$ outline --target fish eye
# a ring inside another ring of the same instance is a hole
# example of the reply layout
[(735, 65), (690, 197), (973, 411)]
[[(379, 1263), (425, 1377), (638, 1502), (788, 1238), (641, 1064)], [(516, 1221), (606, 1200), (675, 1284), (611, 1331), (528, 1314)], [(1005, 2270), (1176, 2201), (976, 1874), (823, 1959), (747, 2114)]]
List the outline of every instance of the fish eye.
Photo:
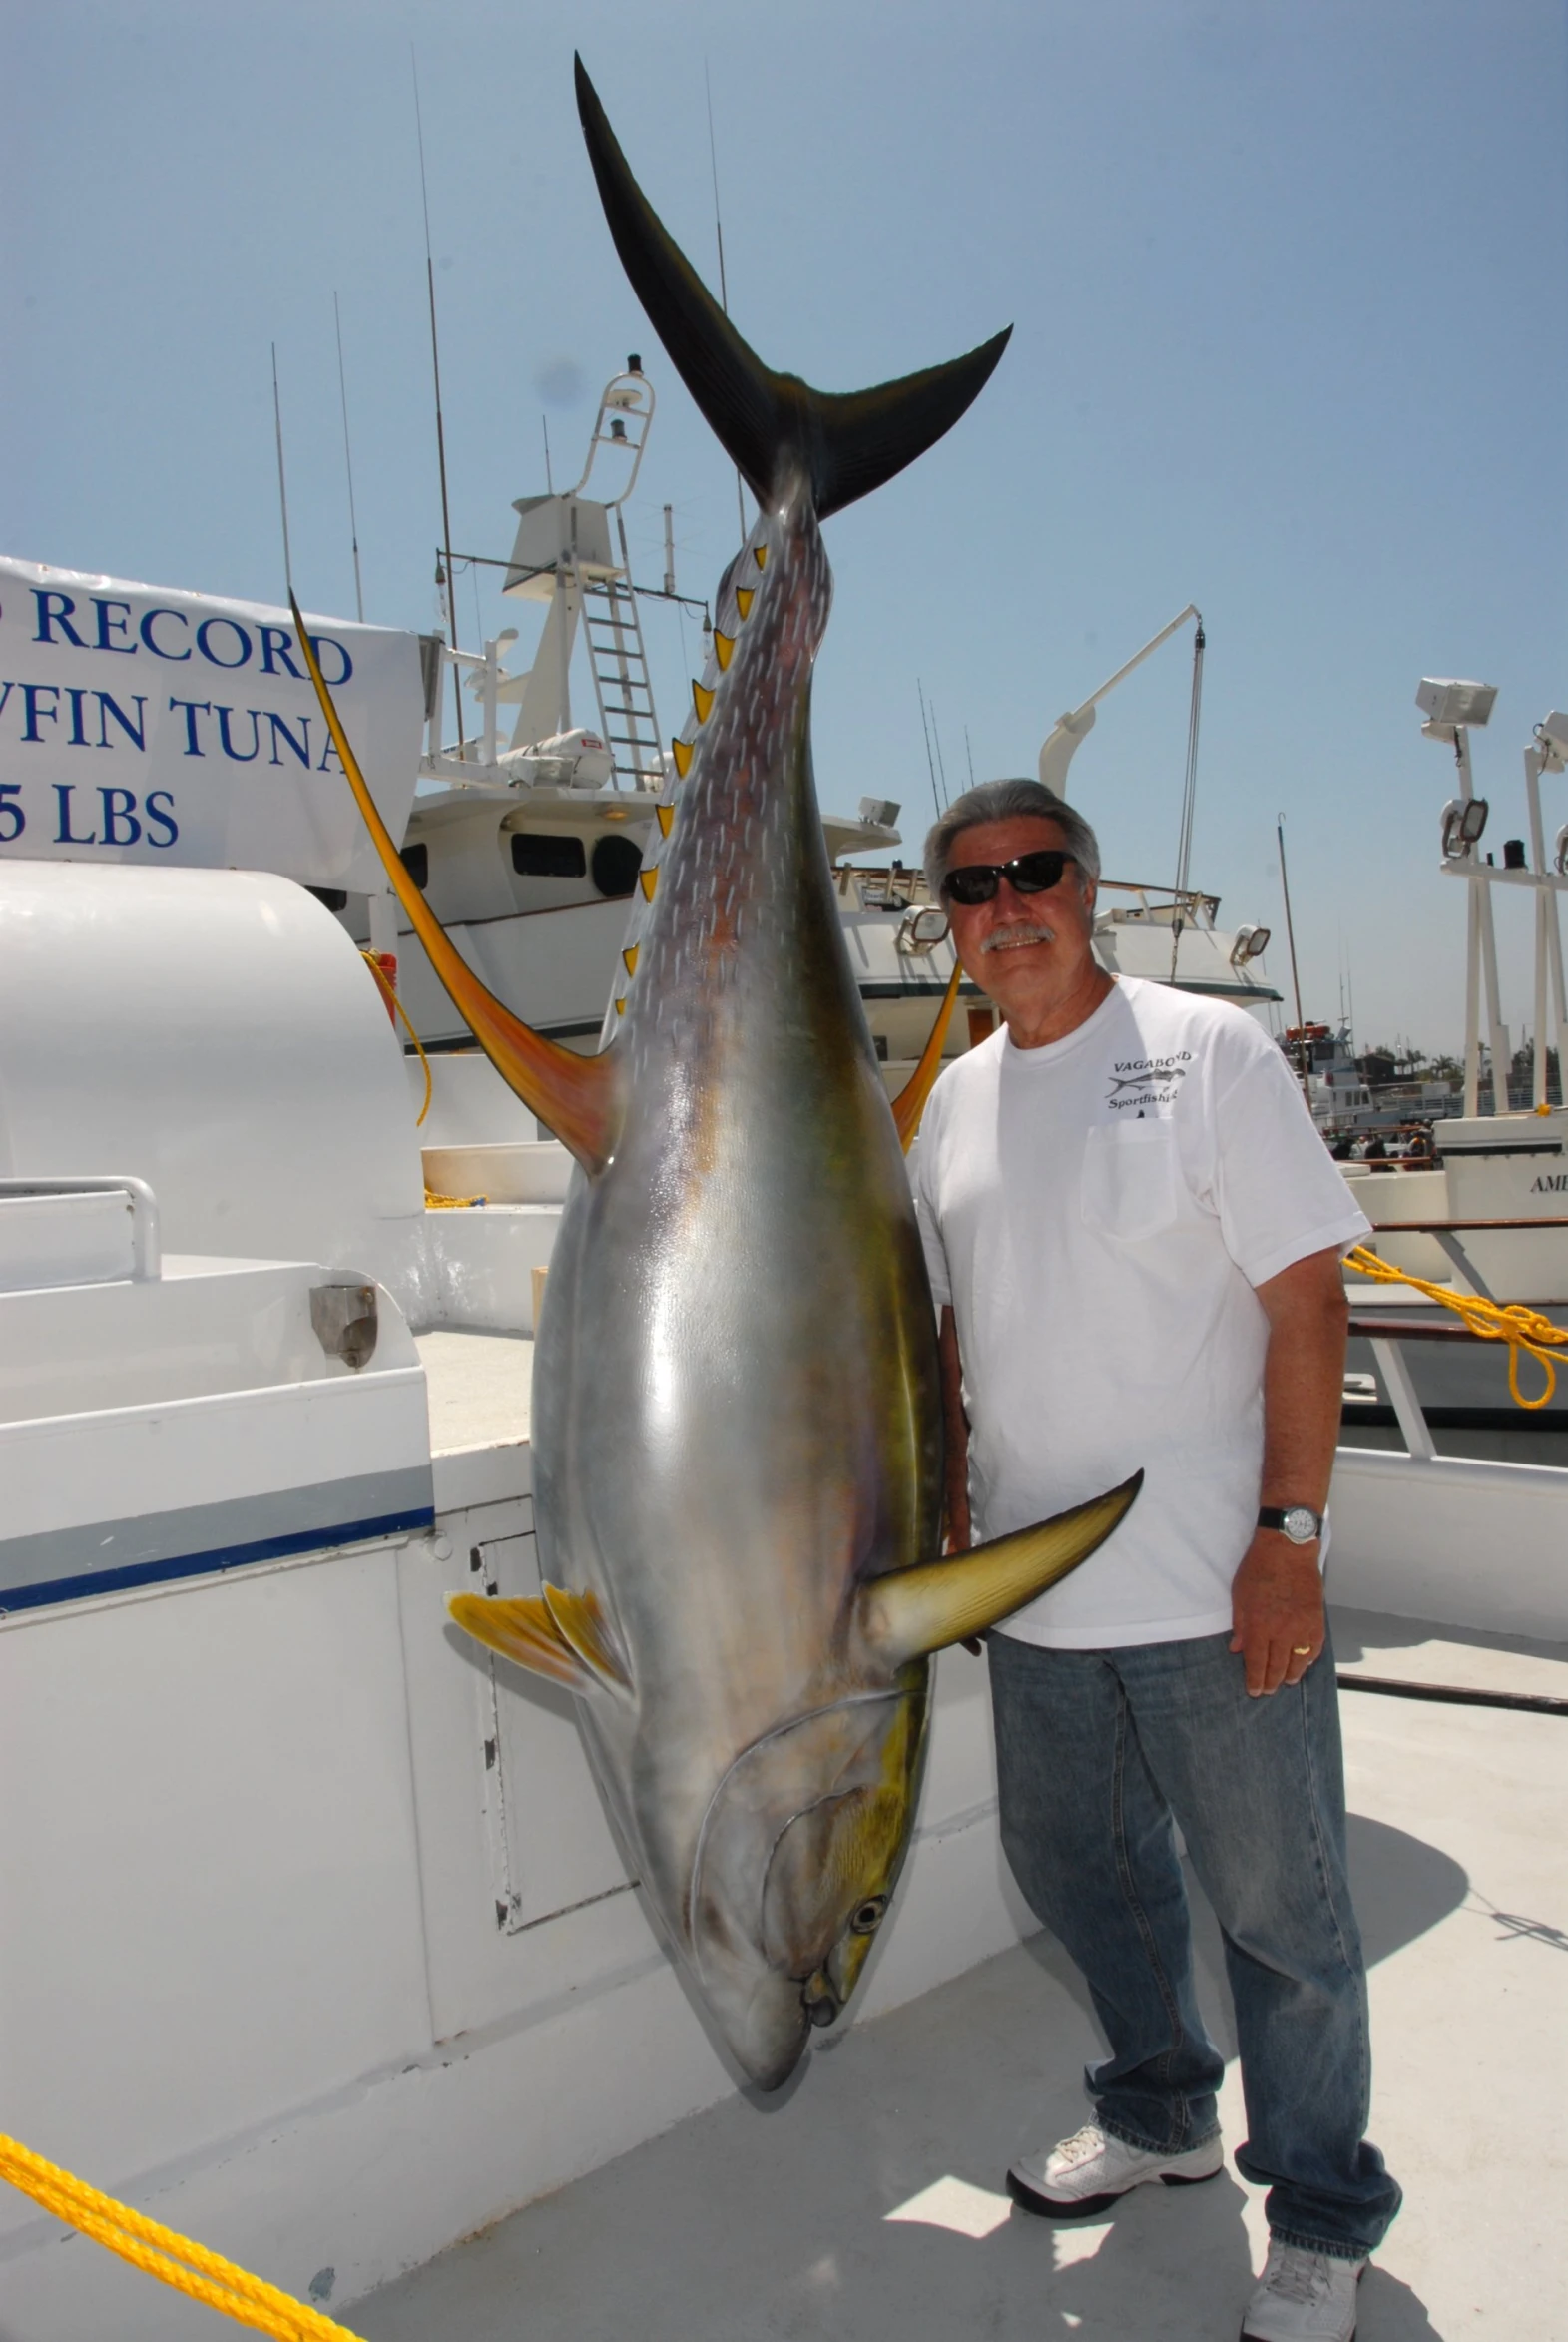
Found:
[(888, 1899), (885, 1895), (867, 1899), (854, 1912), (850, 1921), (851, 1932), (864, 1935), (875, 1932), (886, 1910)]

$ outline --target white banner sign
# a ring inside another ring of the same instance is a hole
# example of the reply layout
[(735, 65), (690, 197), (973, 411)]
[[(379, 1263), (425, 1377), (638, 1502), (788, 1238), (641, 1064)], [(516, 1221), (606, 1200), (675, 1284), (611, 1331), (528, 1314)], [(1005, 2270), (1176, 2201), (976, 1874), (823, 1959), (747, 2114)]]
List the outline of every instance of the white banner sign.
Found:
[[(287, 612), (0, 558), (0, 856), (267, 870), (311, 885), (365, 891), (384, 883), (319, 709)], [(424, 720), (418, 637), (333, 619), (306, 618), (322, 671), (388, 829), (400, 841), (412, 803)]]

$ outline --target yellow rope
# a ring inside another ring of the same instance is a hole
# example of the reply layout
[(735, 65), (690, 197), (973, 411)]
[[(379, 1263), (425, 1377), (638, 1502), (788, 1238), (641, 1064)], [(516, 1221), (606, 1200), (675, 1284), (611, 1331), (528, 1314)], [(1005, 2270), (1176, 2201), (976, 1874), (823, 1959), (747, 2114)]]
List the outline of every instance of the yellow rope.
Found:
[[(1402, 1282), (1454, 1312), (1472, 1333), (1482, 1339), (1505, 1341), (1509, 1349), (1509, 1389), (1516, 1404), (1529, 1412), (1545, 1407), (1555, 1394), (1556, 1368), (1550, 1352), (1568, 1346), (1568, 1332), (1524, 1304), (1500, 1305), (1476, 1295), (1461, 1295), (1391, 1266), (1360, 1245), (1346, 1254), (1346, 1266), (1378, 1283)], [(1545, 1388), (1536, 1399), (1525, 1398), (1517, 1384), (1519, 1352), (1527, 1352), (1545, 1370)], [(1382, 1233), (1396, 1235), (1397, 1227), (1389, 1226)]]
[(45, 2210), (163, 2282), (236, 2321), (283, 2342), (359, 2342), (348, 2329), (210, 2250), (106, 2195), (11, 2138), (0, 2134), (0, 2176), (39, 2203)]
[(420, 1040), (394, 987), (388, 979), (375, 953), (365, 948), (360, 954), (369, 966), (385, 997), (396, 1015), (400, 1016), (419, 1058), (425, 1077), (425, 1100), (416, 1119), (416, 1128), (422, 1125), (429, 1111), (433, 1093), (433, 1077), (429, 1062)]

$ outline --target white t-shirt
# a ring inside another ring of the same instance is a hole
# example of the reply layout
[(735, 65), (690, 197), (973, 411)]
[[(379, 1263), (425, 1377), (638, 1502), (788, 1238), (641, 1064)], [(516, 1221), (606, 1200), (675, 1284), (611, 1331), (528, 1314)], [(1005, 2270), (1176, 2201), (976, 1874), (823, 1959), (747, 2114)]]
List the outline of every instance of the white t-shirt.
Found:
[(926, 1108), (911, 1175), (935, 1300), (954, 1308), (971, 1432), (969, 1467), (975, 1541), (1007, 1533), (1104, 1491), (1143, 1466), (1144, 1488), (1124, 1521), (1087, 1563), (1005, 1623), (1004, 1632), (1041, 1645), (1089, 1648), (1196, 1638), (1231, 1626), (1231, 1580), (1252, 1537), (1260, 1498), (1267, 1319), (1253, 1289), (1309, 1253), (1353, 1243), (1369, 1228), (1313, 1126), (1280, 1049), (1244, 1009), (1125, 977), (1087, 1021), (1061, 1041), (1020, 1051), (1003, 1029), (943, 1072)]

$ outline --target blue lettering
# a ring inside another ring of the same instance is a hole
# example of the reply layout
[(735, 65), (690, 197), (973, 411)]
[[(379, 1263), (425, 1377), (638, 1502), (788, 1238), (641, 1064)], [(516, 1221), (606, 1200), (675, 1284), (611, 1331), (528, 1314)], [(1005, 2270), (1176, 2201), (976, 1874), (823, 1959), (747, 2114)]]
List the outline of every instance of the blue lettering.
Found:
[[(249, 662), (252, 651), (252, 643), (248, 631), (236, 622), (223, 618), (211, 618), (202, 622), (197, 631), (197, 647), (205, 659), (224, 668), (240, 668)], [(211, 636), (218, 627), (227, 627), (235, 637), (240, 647), (240, 655), (234, 660), (226, 661), (220, 658), (211, 646)]]
[(341, 773), (343, 769), (334, 741), (328, 732), (322, 757), (315, 769), (319, 772), (325, 772), (331, 767)]
[(22, 738), (25, 743), (38, 743), (43, 737), (37, 728), (40, 717), (46, 717), (49, 721), (58, 722), (58, 706), (43, 708), (40, 704), (41, 696), (46, 693), (57, 703), (59, 695), (59, 687), (24, 683), (25, 726)]
[[(130, 790), (114, 787), (104, 787), (99, 790), (103, 811), (103, 834), (101, 843), (110, 846), (134, 845), (141, 837), (141, 825), (136, 816), (136, 797)], [(126, 823), (126, 834), (121, 836), (119, 824)]]
[(304, 736), (302, 743), (296, 739), (288, 724), (278, 714), (268, 711), (267, 718), (271, 731), (271, 754), (268, 763), (277, 767), (283, 762), (278, 753), (279, 733), (299, 763), (308, 770), (310, 761), (308, 736), (309, 717), (298, 719)]
[(88, 745), (83, 725), (83, 710), (86, 694), (85, 688), (66, 687), (67, 696), (71, 703), (71, 724), (70, 745)]
[(0, 712), (3, 712), (13, 686), (12, 682), (6, 680), (0, 688)]
[(307, 678), (294, 664), (289, 655), (291, 637), (287, 630), (263, 624), (260, 630), (263, 672), (270, 675), (278, 671), (272, 663), (275, 656), (286, 673), (295, 680), (303, 681)]
[(236, 749), (230, 736), (229, 719), (236, 711), (231, 708), (219, 705), (216, 710), (219, 720), (221, 743), (224, 755), (234, 761), (254, 762), (260, 751), (260, 727), (258, 711), (245, 711), (250, 717), (253, 729), (253, 749), (244, 755)]
[(195, 718), (198, 712), (211, 712), (211, 703), (184, 700), (171, 695), (169, 705), (171, 710), (179, 709), (185, 712), (187, 742), (184, 752), (189, 757), (202, 757), (205, 753), (199, 742)]
[(63, 636), (77, 648), (87, 647), (68, 620), (75, 609), (74, 599), (62, 592), (35, 588), (33, 592), (37, 608), (38, 628), (34, 640), (40, 643), (52, 643), (56, 638), (51, 628), (58, 626)]
[[(174, 799), (168, 790), (148, 790), (148, 803), (141, 809), (148, 820), (148, 846), (172, 846), (181, 834), (181, 827), (174, 817), (174, 811), (164, 814), (164, 806), (174, 808)], [(152, 826), (156, 824), (170, 834), (165, 840), (152, 838)], [(164, 805), (159, 807), (159, 796), (164, 800)]]
[(97, 649), (135, 655), (136, 646), (135, 642), (111, 640), (111, 634), (129, 634), (130, 606), (128, 602), (92, 597), (98, 616)]
[(93, 694), (99, 704), (100, 739), (97, 745), (103, 749), (111, 746), (107, 733), (107, 720), (111, 715), (139, 751), (145, 751), (145, 697), (136, 694), (135, 703), (138, 710), (138, 719), (134, 724), (113, 697), (100, 689)]
[(20, 796), (21, 783), (0, 784), (0, 824), (6, 825), (0, 832), (0, 843), (10, 843), (23, 834), (26, 826), (25, 815), (21, 805), (10, 801)]
[[(353, 663), (345, 647), (333, 638), (314, 636), (309, 638), (322, 672), (322, 678), (331, 688), (339, 687), (349, 679), (353, 672)], [(326, 675), (323, 653), (327, 648), (335, 652), (342, 663), (340, 673), (336, 675)]]
[(81, 839), (73, 834), (71, 823), (71, 801), (73, 793), (73, 785), (54, 784), (54, 790), (58, 803), (58, 827), (55, 843), (80, 846), (98, 843), (95, 833)]
[(193, 655), (189, 645), (179, 653), (172, 653), (161, 647), (154, 635), (153, 626), (156, 619), (168, 617), (189, 630), (189, 618), (181, 611), (165, 608), (154, 608), (146, 612), (140, 623), (139, 631), (141, 639), (150, 652), (157, 656), (177, 663), (191, 659)]
[[(152, 791), (147, 797), (143, 810), (147, 825), (146, 842), (153, 848), (162, 850), (172, 846), (179, 837), (179, 829), (171, 811), (164, 811), (164, 807), (173, 808), (172, 794), (167, 791)], [(152, 836), (155, 824), (167, 830), (169, 836), (161, 838)]]

